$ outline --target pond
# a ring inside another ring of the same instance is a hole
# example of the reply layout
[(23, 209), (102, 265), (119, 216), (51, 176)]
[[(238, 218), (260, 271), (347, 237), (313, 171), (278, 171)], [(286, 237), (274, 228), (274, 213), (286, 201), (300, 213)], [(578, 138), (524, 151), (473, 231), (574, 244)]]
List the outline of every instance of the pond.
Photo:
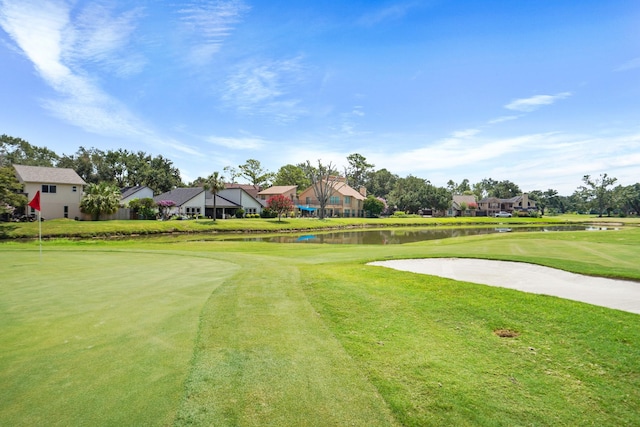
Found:
[(576, 225), (559, 225), (557, 226), (531, 227), (519, 227), (463, 228), (444, 228), (430, 227), (426, 228), (359, 230), (340, 231), (271, 236), (240, 236), (236, 235), (218, 238), (217, 240), (234, 241), (245, 241), (283, 243), (313, 243), (336, 244), (358, 244), (377, 245), (410, 243), (428, 240), (436, 240), (455, 237), (516, 232), (544, 232), (613, 230), (618, 228), (607, 227)]

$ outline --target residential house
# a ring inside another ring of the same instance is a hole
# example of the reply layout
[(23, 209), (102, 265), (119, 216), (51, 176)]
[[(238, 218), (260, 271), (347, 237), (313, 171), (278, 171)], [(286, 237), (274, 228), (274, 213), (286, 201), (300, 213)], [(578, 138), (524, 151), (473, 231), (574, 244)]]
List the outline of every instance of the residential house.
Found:
[(253, 197), (257, 199), (258, 199), (258, 193), (263, 189), (259, 186), (257, 186), (250, 184), (227, 183), (225, 183), (225, 189), (235, 189), (239, 188), (242, 189), (248, 193)]
[(297, 185), (291, 186), (273, 186), (259, 192), (258, 195), (259, 200), (266, 202), (270, 198), (277, 195), (281, 195), (291, 199), (292, 203), (298, 204), (297, 189)]
[(456, 216), (475, 216), (476, 211), (478, 208), (478, 203), (475, 195), (453, 195), (452, 200), (451, 206), (447, 212), (447, 216), (455, 217)]
[(511, 213), (517, 212), (526, 213), (537, 210), (537, 208), (534, 201), (528, 198), (527, 192), (511, 198), (504, 199), (493, 197), (488, 197), (483, 199), (478, 202), (478, 213), (482, 215), (493, 216), (500, 211)]
[(217, 193), (220, 197), (234, 204), (234, 212), (229, 214), (234, 215), (237, 208), (242, 208), (246, 214), (260, 214), (265, 205), (261, 200), (257, 199), (244, 189), (240, 187), (234, 188), (226, 188)]
[[(325, 207), (325, 216), (356, 217), (364, 217), (363, 203), (366, 198), (366, 190), (363, 186), (358, 192), (347, 184), (345, 178), (341, 177), (330, 177), (333, 182), (333, 187), (327, 204)], [(314, 191), (313, 185), (300, 193), (299, 197), (300, 205), (298, 206), (303, 212), (309, 210), (315, 212), (320, 206)]]
[(153, 190), (146, 186), (133, 186), (129, 187), (125, 187), (121, 189), (121, 204), (126, 207), (130, 201), (135, 199), (152, 198), (154, 197)]
[[(86, 183), (73, 169), (18, 165), (13, 165), (19, 182), (24, 186), (24, 193), (30, 201), (40, 190), (41, 217), (46, 219), (65, 218), (81, 218), (80, 205), (83, 194), (83, 190)], [(35, 210), (27, 206), (28, 214), (35, 214)]]
[(154, 201), (157, 203), (163, 200), (168, 200), (173, 201), (175, 205), (167, 210), (167, 215), (185, 215), (189, 216), (196, 215), (205, 215), (205, 190), (201, 187), (192, 187), (190, 188), (177, 188), (153, 197)]

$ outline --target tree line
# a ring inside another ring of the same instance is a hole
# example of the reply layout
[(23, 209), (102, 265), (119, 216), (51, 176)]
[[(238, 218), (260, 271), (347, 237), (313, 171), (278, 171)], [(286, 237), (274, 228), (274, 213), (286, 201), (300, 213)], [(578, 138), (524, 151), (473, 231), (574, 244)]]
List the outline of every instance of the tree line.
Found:
[[(299, 192), (313, 185), (317, 198), (321, 204), (331, 189), (331, 180), (323, 181), (323, 177), (340, 175), (346, 179), (346, 183), (355, 189), (365, 188), (369, 196), (368, 205), (374, 204), (373, 199), (383, 199), (390, 208), (413, 214), (426, 207), (442, 212), (450, 207), (452, 194), (474, 194), (479, 200), (486, 197), (509, 198), (522, 194), (520, 186), (508, 180), (497, 181), (489, 177), (472, 184), (467, 178), (458, 184), (451, 179), (444, 187), (435, 186), (429, 180), (411, 175), (401, 177), (385, 169), (376, 169), (362, 154), (354, 153), (347, 156), (347, 165), (341, 172), (333, 163), (323, 164), (319, 159), (316, 165), (309, 162), (283, 165), (276, 173), (265, 169), (257, 159), (249, 159), (242, 165), (224, 167), (224, 176), (218, 171), (206, 177), (200, 177), (189, 183), (184, 183), (178, 170), (171, 160), (160, 155), (153, 156), (142, 151), (135, 152), (124, 149), (113, 150), (79, 147), (76, 153), (59, 155), (48, 148), (35, 146), (20, 138), (2, 135), (0, 139), (0, 209), (6, 210), (8, 206), (23, 206), (26, 202), (17, 194), (19, 187), (12, 169), (11, 164), (72, 168), (89, 184), (108, 183), (119, 188), (134, 186), (148, 186), (156, 195), (181, 186), (203, 187), (218, 191), (225, 182), (234, 184), (240, 177), (257, 188), (265, 188), (272, 185), (286, 186), (297, 185)], [(640, 212), (640, 183), (627, 186), (614, 186), (618, 179), (603, 174), (597, 177), (584, 175), (582, 185), (569, 196), (563, 196), (553, 189), (538, 189), (529, 191), (529, 197), (535, 201), (542, 214), (571, 212), (627, 215)]]

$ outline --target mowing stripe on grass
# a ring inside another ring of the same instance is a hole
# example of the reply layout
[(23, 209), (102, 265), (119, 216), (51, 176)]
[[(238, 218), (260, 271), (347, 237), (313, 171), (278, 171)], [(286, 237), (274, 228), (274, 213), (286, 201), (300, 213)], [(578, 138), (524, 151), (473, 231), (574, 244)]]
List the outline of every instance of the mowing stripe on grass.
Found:
[(215, 290), (204, 312), (192, 371), (187, 382), (186, 395), (175, 425), (257, 426), (306, 425), (347, 425), (362, 426), (395, 424), (384, 402), (322, 322), (301, 289), (297, 268), (268, 262), (256, 262), (254, 256), (252, 271), (237, 274)]

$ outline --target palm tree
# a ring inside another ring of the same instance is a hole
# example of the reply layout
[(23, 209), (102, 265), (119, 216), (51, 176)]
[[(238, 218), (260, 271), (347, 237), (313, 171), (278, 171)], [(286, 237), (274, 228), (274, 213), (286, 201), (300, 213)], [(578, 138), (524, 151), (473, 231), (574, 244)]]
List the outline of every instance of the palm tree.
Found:
[(91, 214), (93, 219), (94, 220), (98, 220), (101, 214), (110, 214), (115, 213), (118, 209), (121, 198), (121, 193), (118, 187), (107, 182), (101, 182), (97, 184), (89, 184), (81, 201), (80, 206), (81, 212)]
[(219, 172), (216, 171), (204, 180), (203, 187), (205, 191), (211, 191), (213, 198), (213, 221), (216, 221), (216, 194), (225, 188), (224, 177), (219, 175)]

